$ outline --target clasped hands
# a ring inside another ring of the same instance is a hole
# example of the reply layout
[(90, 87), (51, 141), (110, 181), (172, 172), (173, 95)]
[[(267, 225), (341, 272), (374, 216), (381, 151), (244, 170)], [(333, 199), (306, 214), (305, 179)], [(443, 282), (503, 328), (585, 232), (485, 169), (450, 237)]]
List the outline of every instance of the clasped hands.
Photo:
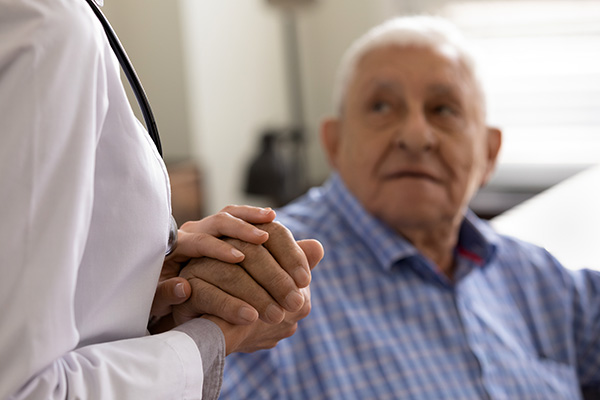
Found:
[(207, 318), (219, 326), (224, 334), (227, 354), (234, 352), (248, 352), (274, 347), (278, 341), (293, 334), (299, 320), (307, 316), (310, 311), (310, 272), (323, 256), (323, 247), (315, 240), (296, 241), (288, 229), (274, 220), (276, 214), (273, 210), (247, 206), (228, 206), (218, 213), (200, 220), (183, 224), (179, 231), (179, 243), (176, 251), (165, 259), (151, 312), (154, 322), (149, 328), (152, 333), (164, 331), (197, 317)]

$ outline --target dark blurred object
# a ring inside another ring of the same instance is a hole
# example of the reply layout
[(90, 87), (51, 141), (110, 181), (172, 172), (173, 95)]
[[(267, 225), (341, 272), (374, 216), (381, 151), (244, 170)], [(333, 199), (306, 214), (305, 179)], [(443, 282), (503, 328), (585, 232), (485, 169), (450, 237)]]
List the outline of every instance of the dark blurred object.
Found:
[(183, 162), (167, 163), (167, 169), (169, 174), (171, 185), (171, 192), (172, 214), (179, 227), (185, 222), (192, 220), (198, 220), (204, 217), (204, 199), (202, 187), (202, 175), (196, 163), (189, 161), (181, 161)]
[(307, 189), (304, 178), (305, 174), (303, 159), (303, 136), (300, 129), (267, 129), (260, 138), (260, 147), (258, 155), (251, 161), (248, 169), (245, 189), (246, 193), (265, 197), (275, 207), (282, 206), (300, 195)]
[(600, 388), (592, 387), (583, 387), (582, 389), (582, 393), (583, 399), (588, 400), (596, 400), (600, 399)]
[(260, 149), (258, 155), (250, 164), (246, 181), (246, 193), (256, 195), (265, 196), (274, 200), (278, 203), (284, 195), (285, 189), (285, 164), (282, 155), (276, 150), (277, 142), (278, 132), (269, 130), (262, 135)]
[(301, 65), (296, 12), (300, 6), (312, 5), (317, 0), (268, 0), (269, 4), (280, 7), (281, 15), (284, 59), (287, 71), (288, 97), (288, 105), (290, 113), (290, 121), (287, 127), (282, 128), (265, 130), (260, 139), (261, 147), (259, 154), (250, 164), (247, 174), (245, 191), (249, 194), (263, 196), (267, 202), (276, 207), (284, 205), (305, 192), (308, 188), (305, 164), (305, 130), (301, 76), (300, 69)]

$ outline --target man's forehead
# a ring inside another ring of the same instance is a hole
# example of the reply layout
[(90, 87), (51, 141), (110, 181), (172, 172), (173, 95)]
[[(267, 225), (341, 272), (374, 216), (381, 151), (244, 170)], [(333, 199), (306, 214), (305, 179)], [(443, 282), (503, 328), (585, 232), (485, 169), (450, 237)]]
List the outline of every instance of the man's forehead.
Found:
[[(403, 89), (403, 81), (410, 82), (415, 82), (417, 72), (426, 90), (433, 94), (449, 94), (463, 89), (466, 83), (470, 84), (474, 83), (474, 77), (461, 61), (456, 52), (447, 46), (432, 48), (424, 47), (389, 45), (375, 48), (364, 54), (357, 66), (353, 79), (354, 83), (362, 86), (366, 85), (372, 88), (380, 88), (384, 90), (397, 91)], [(425, 70), (422, 65), (412, 65), (406, 56), (410, 53), (429, 54), (433, 58), (426, 66)]]
[[(360, 92), (365, 94), (375, 92), (387, 93), (400, 95), (404, 94), (407, 89), (406, 81), (395, 76), (387, 76), (379, 74), (375, 74), (368, 76), (363, 76), (363, 79), (356, 80), (357, 88)], [(446, 76), (436, 77), (432, 76), (431, 79), (424, 83), (420, 89), (424, 94), (434, 96), (445, 96), (456, 95), (464, 92), (467, 88), (465, 80)]]

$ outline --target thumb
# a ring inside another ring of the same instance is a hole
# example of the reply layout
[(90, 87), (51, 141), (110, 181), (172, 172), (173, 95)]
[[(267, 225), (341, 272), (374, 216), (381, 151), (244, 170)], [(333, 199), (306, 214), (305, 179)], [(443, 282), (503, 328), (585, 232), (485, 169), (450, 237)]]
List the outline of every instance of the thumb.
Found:
[(306, 239), (297, 241), (298, 244), (304, 252), (306, 256), (311, 270), (320, 262), (324, 255), (324, 250), (322, 245), (319, 241), (312, 239)]
[(179, 277), (175, 277), (159, 282), (155, 295), (151, 310), (151, 315), (161, 317), (170, 313), (172, 306), (185, 302), (191, 296), (191, 287), (189, 283), (185, 278)]

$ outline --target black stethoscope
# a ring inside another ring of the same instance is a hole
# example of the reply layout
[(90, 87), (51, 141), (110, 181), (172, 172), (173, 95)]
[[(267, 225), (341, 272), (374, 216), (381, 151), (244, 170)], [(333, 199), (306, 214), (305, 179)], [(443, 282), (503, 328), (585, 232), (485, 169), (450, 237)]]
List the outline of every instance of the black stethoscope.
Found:
[[(159, 153), (162, 158), (162, 149), (158, 129), (149, 103), (146, 94), (129, 58), (126, 53), (116, 34), (106, 18), (93, 0), (86, 0), (98, 18), (104, 29), (110, 44), (124, 72), (136, 98), (144, 119), (147, 130)], [(178, 234), (176, 220), (171, 215), (168, 245), (166, 255), (172, 254), (177, 245), (177, 240)]]

